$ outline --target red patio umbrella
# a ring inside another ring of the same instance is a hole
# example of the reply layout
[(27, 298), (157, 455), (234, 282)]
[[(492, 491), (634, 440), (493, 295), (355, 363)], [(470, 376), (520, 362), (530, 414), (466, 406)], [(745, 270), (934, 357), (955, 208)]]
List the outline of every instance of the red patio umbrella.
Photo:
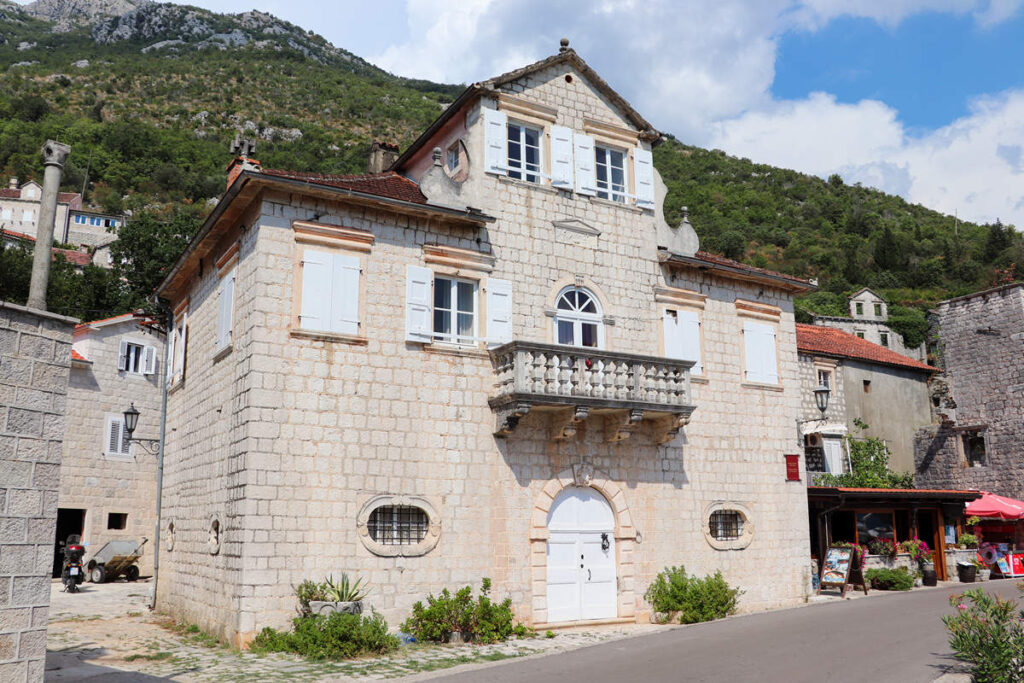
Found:
[(1017, 500), (982, 491), (982, 498), (967, 503), (965, 508), (967, 516), (975, 516), (982, 518), (1009, 520), (1015, 520), (1024, 519), (1024, 501)]

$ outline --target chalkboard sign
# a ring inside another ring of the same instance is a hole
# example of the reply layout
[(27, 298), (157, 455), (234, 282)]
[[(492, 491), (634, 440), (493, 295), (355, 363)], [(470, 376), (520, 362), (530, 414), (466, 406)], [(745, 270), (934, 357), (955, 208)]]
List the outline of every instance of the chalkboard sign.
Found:
[(819, 595), (822, 588), (831, 587), (840, 587), (842, 597), (846, 597), (847, 583), (851, 569), (853, 554), (853, 548), (837, 547), (833, 546), (828, 548), (822, 567), (818, 591)]

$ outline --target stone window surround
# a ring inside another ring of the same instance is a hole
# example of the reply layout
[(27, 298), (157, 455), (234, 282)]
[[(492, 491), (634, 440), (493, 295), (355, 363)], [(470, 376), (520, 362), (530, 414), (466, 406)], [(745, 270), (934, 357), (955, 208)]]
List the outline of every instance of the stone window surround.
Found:
[(173, 311), (173, 318), (174, 322), (169, 341), (172, 345), (172, 353), (166, 368), (169, 390), (173, 390), (183, 384), (186, 372), (188, 337), (188, 318), (190, 303), (190, 298), (186, 296)]
[[(740, 363), (741, 386), (745, 388), (782, 391), (781, 356), (779, 336), (782, 308), (769, 304), (737, 298), (733, 301), (739, 325), (738, 332)], [(761, 322), (765, 322), (773, 326), (775, 331), (776, 370), (779, 380), (777, 384), (766, 384), (758, 382), (751, 382), (746, 380), (746, 349), (743, 340), (743, 319), (751, 319)]]
[[(300, 316), (302, 304), (302, 262), (306, 248), (345, 253), (359, 258), (360, 270), (365, 272), (366, 264), (365, 260), (375, 242), (375, 237), (371, 232), (359, 229), (319, 222), (295, 220), (292, 223), (295, 243), (293, 269), (293, 287), (291, 323), (289, 333), (292, 338), (302, 338), (328, 342), (336, 342), (360, 345), (366, 345), (368, 340), (365, 334), (351, 335), (328, 331), (302, 329)], [(364, 303), (367, 299), (365, 277), (359, 277), (359, 309), (361, 319), (365, 310)]]
[[(719, 500), (709, 503), (704, 509), (702, 523), (705, 538), (709, 545), (717, 550), (741, 550), (749, 546), (752, 541), (755, 529), (750, 508), (743, 504), (731, 501)], [(743, 521), (743, 529), (739, 539), (725, 540), (716, 539), (710, 532), (709, 522), (712, 512), (727, 511), (739, 513)]]
[(615, 516), (616, 573), (618, 578), (617, 613), (618, 618), (632, 618), (636, 616), (636, 597), (634, 559), (634, 544), (641, 543), (641, 536), (634, 526), (624, 490), (610, 479), (608, 475), (584, 463), (561, 471), (548, 481), (535, 499), (530, 522), (530, 567), (532, 594), (530, 623), (535, 627), (547, 624), (547, 540), (551, 537), (547, 525), (547, 517), (554, 500), (563, 489), (572, 486), (593, 487), (609, 502)]
[[(430, 268), (434, 276), (476, 283), (475, 299), (476, 335), (480, 340), (472, 343), (459, 343), (442, 340), (436, 340), (422, 345), (423, 350), (461, 355), (467, 353), (474, 355), (481, 354), (486, 355), (486, 342), (481, 340), (487, 337), (487, 310), (486, 303), (487, 279), (485, 275), (493, 270), (495, 260), (493, 256), (479, 252), (437, 245), (423, 245), (424, 264)], [(431, 321), (433, 321), (433, 294), (431, 294)]]
[(816, 358), (813, 360), (814, 378), (815, 382), (818, 382), (816, 386), (820, 385), (818, 381), (819, 373), (828, 373), (830, 383), (829, 388), (832, 392), (833, 398), (837, 390), (836, 381), (838, 362), (821, 358)]
[[(386, 557), (412, 557), (425, 555), (435, 548), (439, 541), (441, 530), (439, 508), (428, 497), (414, 494), (379, 494), (369, 497), (362, 505), (356, 519), (358, 537), (365, 548), (375, 555)], [(428, 520), (427, 534), (423, 540), (413, 545), (386, 545), (376, 542), (370, 537), (368, 523), (370, 515), (374, 510), (384, 506), (406, 506), (419, 508), (426, 513)]]
[[(574, 284), (562, 288), (555, 296), (555, 313), (553, 317), (553, 340), (555, 344), (561, 344), (558, 340), (558, 328), (559, 322), (573, 322), (573, 340), (582, 342), (582, 325), (594, 325), (597, 339), (597, 345), (593, 347), (586, 347), (581, 344), (565, 344), (573, 348), (593, 348), (597, 350), (606, 350), (606, 343), (605, 326), (602, 302), (597, 294), (586, 287)], [(595, 314), (558, 308), (558, 305), (562, 298), (571, 291), (581, 292), (586, 295), (598, 310)], [(576, 338), (578, 328), (580, 339)]]
[[(664, 318), (666, 309), (683, 309), (697, 312), (700, 325), (700, 343), (702, 374), (698, 375), (691, 374), (691, 382), (702, 384), (708, 384), (706, 357), (705, 350), (707, 346), (705, 337), (704, 312), (706, 305), (707, 296), (696, 291), (667, 286), (656, 286), (654, 291), (659, 321)], [(666, 354), (664, 335), (663, 331), (658, 336), (658, 353), (665, 358)]]
[(608, 298), (601, 288), (592, 279), (579, 275), (562, 277), (549, 288), (549, 293), (548, 301), (552, 302), (543, 311), (544, 315), (552, 320), (547, 326), (548, 330), (548, 343), (557, 344), (557, 331), (553, 319), (559, 314), (556, 308), (558, 298), (563, 291), (569, 287), (578, 287), (588, 290), (595, 298), (602, 313), (603, 333), (603, 344), (600, 350), (615, 350), (613, 344), (614, 338), (613, 334), (616, 323), (616, 317), (611, 314), (613, 309)]

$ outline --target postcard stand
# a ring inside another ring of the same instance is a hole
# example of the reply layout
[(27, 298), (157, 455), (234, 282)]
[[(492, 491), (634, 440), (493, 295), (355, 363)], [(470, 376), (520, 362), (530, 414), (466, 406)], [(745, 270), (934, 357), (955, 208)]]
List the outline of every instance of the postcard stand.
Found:
[(868, 591), (863, 575), (863, 569), (851, 570), (854, 548), (831, 546), (827, 551), (821, 571), (818, 592), (818, 596), (823, 588), (838, 588), (841, 592), (841, 597), (845, 597), (848, 585), (852, 582), (854, 586), (862, 588), (866, 595)]

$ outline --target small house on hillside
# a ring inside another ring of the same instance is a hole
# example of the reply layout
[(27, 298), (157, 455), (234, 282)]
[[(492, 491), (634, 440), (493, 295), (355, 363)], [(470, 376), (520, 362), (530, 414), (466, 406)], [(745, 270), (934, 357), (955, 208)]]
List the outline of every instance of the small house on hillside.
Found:
[(814, 315), (813, 324), (838, 329), (907, 357), (923, 362), (927, 360), (926, 348), (924, 344), (914, 347), (907, 347), (901, 335), (888, 326), (888, 305), (884, 298), (867, 288), (863, 288), (848, 298), (849, 317)]

